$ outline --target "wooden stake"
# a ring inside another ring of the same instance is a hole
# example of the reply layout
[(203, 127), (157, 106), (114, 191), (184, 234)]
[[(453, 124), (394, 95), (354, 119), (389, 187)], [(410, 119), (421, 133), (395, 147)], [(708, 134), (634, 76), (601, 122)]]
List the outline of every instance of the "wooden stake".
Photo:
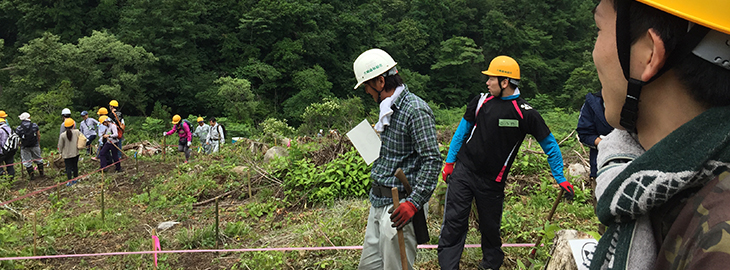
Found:
[[(156, 251), (156, 244), (154, 238), (152, 240), (152, 250), (153, 252)], [(156, 236), (156, 230), (154, 227), (152, 231), (152, 236)], [(157, 270), (157, 266), (155, 265), (154, 264), (154, 269)], [(155, 254), (157, 253), (153, 254), (153, 256), (157, 255)]]
[(165, 161), (166, 147), (166, 136), (163, 136), (162, 145), (163, 162)]
[(248, 171), (247, 170), (248, 186), (248, 193), (250, 199), (252, 196), (251, 183), (250, 169), (250, 167)]
[(105, 221), (105, 210), (104, 191), (104, 173), (102, 169), (102, 173), (101, 190), (101, 215), (102, 223), (106, 222)]
[[(405, 246), (405, 241), (402, 229), (398, 229), (397, 234), (400, 252), (400, 256), (402, 264), (402, 269), (404, 270), (408, 270), (408, 261)], [(393, 202), (393, 209), (397, 209), (399, 207), (398, 188), (394, 186), (391, 190)]]
[(37, 239), (37, 232), (36, 228), (37, 226), (36, 215), (34, 212), (33, 217), (33, 252), (33, 256), (36, 256), (37, 252), (36, 253)]
[(216, 197), (215, 204), (215, 212), (216, 210), (215, 217), (215, 231), (216, 245), (216, 249), (220, 248), (219, 247), (219, 205), (218, 200)]

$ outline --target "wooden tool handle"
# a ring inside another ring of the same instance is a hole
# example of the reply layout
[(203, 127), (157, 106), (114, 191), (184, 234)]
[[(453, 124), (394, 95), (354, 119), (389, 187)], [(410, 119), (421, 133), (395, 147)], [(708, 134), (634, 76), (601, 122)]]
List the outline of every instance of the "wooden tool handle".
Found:
[[(408, 270), (408, 263), (406, 251), (405, 246), (405, 241), (402, 229), (398, 229), (397, 231), (398, 243), (399, 241), (400, 256), (402, 264), (402, 269), (404, 270)], [(391, 190), (393, 202), (393, 208), (394, 210), (398, 208), (399, 206), (398, 188), (394, 187)]]
[(405, 193), (409, 195), (412, 191), (412, 189), (410, 185), (406, 176), (401, 168), (398, 168), (395, 173), (394, 175), (397, 179), (401, 180), (399, 181), (404, 185)]

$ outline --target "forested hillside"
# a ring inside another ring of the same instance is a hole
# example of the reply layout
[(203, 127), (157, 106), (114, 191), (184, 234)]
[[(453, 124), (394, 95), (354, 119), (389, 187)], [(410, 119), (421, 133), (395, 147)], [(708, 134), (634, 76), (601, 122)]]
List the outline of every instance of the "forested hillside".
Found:
[[(461, 107), (473, 95), (485, 90), (483, 75), (478, 71), (486, 69), (489, 59), (502, 54), (513, 56), (522, 66), (522, 93), (539, 109), (558, 107), (578, 109), (587, 91), (595, 91), (598, 87), (590, 57), (595, 32), (590, 11), (595, 4), (593, 0), (393, 0), (389, 1), (263, 0), (70, 0), (66, 1), (0, 0), (0, 106), (13, 116), (25, 110), (57, 115), (61, 108), (68, 107), (77, 112), (104, 106), (111, 99), (119, 100), (124, 112), (129, 115), (150, 116), (156, 106), (181, 115), (225, 116), (239, 123), (254, 126), (268, 118), (286, 119), (295, 127), (303, 122), (302, 115), (307, 106), (328, 97), (344, 99), (365, 94), (353, 89), (352, 61), (362, 52), (373, 47), (384, 48), (398, 61), (400, 71), (411, 90), (444, 108)], [(374, 103), (365, 100), (365, 112), (374, 107)]]

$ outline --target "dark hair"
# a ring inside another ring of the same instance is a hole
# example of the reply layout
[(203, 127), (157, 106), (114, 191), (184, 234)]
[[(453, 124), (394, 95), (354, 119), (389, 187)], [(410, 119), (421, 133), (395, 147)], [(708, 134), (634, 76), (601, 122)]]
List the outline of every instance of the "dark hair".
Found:
[(214, 117), (212, 117), (208, 120), (212, 122), (217, 122), (216, 118)]
[[(392, 91), (397, 87), (403, 84), (403, 81), (399, 74), (394, 74), (396, 75), (387, 76), (383, 76), (385, 79), (385, 83), (383, 89), (384, 92), (387, 92)], [(369, 83), (379, 78), (381, 76), (376, 77), (365, 82), (365, 83)]]
[(399, 74), (389, 76), (385, 77), (385, 82), (384, 89), (387, 91), (393, 90), (397, 87), (403, 84), (403, 81)]
[[(698, 57), (691, 53), (678, 60), (672, 68), (680, 82), (685, 88), (689, 89), (690, 95), (697, 101), (711, 107), (725, 106), (730, 105), (730, 71)], [(687, 34), (688, 21), (633, 0), (613, 0), (614, 11), (618, 11), (619, 2), (630, 1), (630, 22), (632, 26), (630, 35), (632, 45), (650, 29), (654, 29), (663, 41), (667, 53), (671, 58), (674, 50)]]
[(69, 141), (73, 140), (72, 139), (73, 133), (72, 131), (73, 127), (66, 127), (66, 135)]

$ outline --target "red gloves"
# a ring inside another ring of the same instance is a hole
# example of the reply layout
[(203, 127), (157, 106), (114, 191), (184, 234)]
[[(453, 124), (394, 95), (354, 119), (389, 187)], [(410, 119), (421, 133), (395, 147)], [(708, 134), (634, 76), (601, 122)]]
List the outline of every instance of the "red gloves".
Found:
[(443, 179), (444, 182), (448, 183), (447, 178), (453, 171), (454, 163), (445, 163), (442, 173)]
[(573, 186), (567, 181), (565, 181), (559, 184), (561, 188), (565, 191), (565, 198), (569, 200), (573, 200), (574, 196), (575, 195)]
[(418, 210), (409, 200), (405, 202), (400, 204), (398, 208), (394, 210), (391, 208), (392, 213), (390, 217), (391, 221), (393, 222), (392, 227), (396, 227), (399, 231), (401, 229), (410, 222), (412, 218)]

